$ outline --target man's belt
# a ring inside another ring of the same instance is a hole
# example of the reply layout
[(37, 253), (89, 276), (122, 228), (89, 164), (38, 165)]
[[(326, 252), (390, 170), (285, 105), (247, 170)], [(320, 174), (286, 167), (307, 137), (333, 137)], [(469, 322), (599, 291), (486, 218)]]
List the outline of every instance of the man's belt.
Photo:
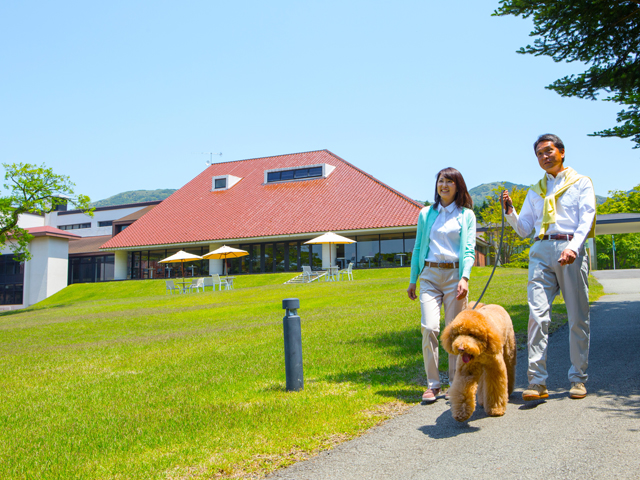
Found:
[(459, 266), (459, 262), (430, 262), (425, 260), (425, 266), (429, 267), (445, 269), (449, 269), (458, 268)]
[(542, 240), (569, 240), (569, 241), (573, 239), (573, 235), (571, 234), (554, 234), (550, 235), (544, 235), (541, 240), (539, 237), (535, 237), (535, 241)]

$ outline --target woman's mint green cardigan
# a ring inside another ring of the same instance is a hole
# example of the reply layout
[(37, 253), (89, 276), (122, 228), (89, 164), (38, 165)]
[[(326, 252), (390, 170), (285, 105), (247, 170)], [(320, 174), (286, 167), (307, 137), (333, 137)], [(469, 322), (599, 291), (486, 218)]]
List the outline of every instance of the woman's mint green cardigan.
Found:
[[(411, 261), (411, 266), (410, 283), (415, 284), (420, 274), (424, 267), (424, 263), (429, 251), (430, 235), (431, 227), (440, 212), (430, 206), (422, 209), (419, 215), (417, 229), (416, 240)], [(460, 258), (459, 274), (459, 278), (470, 278), (471, 269), (475, 261), (476, 231), (476, 219), (473, 210), (462, 207), (462, 222), (459, 260)]]

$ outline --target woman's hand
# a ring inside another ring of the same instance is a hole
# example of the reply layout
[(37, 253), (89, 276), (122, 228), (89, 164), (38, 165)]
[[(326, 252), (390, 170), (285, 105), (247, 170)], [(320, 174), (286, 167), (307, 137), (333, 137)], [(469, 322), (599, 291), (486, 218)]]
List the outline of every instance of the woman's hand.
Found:
[(468, 279), (467, 279), (463, 277), (459, 282), (457, 288), (457, 297), (455, 297), (459, 300), (462, 300), (468, 293)]
[(407, 292), (409, 299), (414, 300), (417, 298), (416, 293), (416, 284), (414, 283), (410, 283), (408, 288), (407, 291)]

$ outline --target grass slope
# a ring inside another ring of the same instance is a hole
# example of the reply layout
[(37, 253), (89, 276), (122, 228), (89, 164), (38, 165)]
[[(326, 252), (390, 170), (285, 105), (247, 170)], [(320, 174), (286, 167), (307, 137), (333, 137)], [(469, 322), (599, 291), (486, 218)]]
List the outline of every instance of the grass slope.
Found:
[[(420, 343), (419, 304), (406, 299), (408, 268), (354, 272), (355, 282), (282, 285), (292, 274), (239, 276), (236, 290), (185, 295), (165, 295), (164, 282), (157, 280), (72, 285), (33, 308), (0, 314), (0, 478), (95, 479), (190, 479), (264, 474), (357, 435), (419, 400), (425, 382)], [(281, 300), (296, 296), (301, 302), (305, 388), (300, 393), (285, 392)], [(498, 270), (483, 301), (506, 306), (518, 331), (527, 333), (526, 271), (514, 269)], [(473, 271), (471, 299), (481, 291), (491, 270), (480, 268)], [(557, 319), (563, 318), (562, 301), (554, 309)], [(603, 290), (592, 288), (595, 297)]]

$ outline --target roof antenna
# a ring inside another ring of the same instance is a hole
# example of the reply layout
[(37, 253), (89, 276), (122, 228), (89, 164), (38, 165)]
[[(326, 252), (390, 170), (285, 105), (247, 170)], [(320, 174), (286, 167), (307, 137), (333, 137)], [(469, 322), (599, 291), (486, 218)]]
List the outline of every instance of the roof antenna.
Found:
[(207, 162), (206, 160), (206, 165), (209, 166), (214, 163), (213, 162), (212, 157), (213, 155), (222, 156), (222, 152), (217, 153), (211, 152), (200, 152), (200, 154), (206, 154), (210, 155), (210, 158)]

